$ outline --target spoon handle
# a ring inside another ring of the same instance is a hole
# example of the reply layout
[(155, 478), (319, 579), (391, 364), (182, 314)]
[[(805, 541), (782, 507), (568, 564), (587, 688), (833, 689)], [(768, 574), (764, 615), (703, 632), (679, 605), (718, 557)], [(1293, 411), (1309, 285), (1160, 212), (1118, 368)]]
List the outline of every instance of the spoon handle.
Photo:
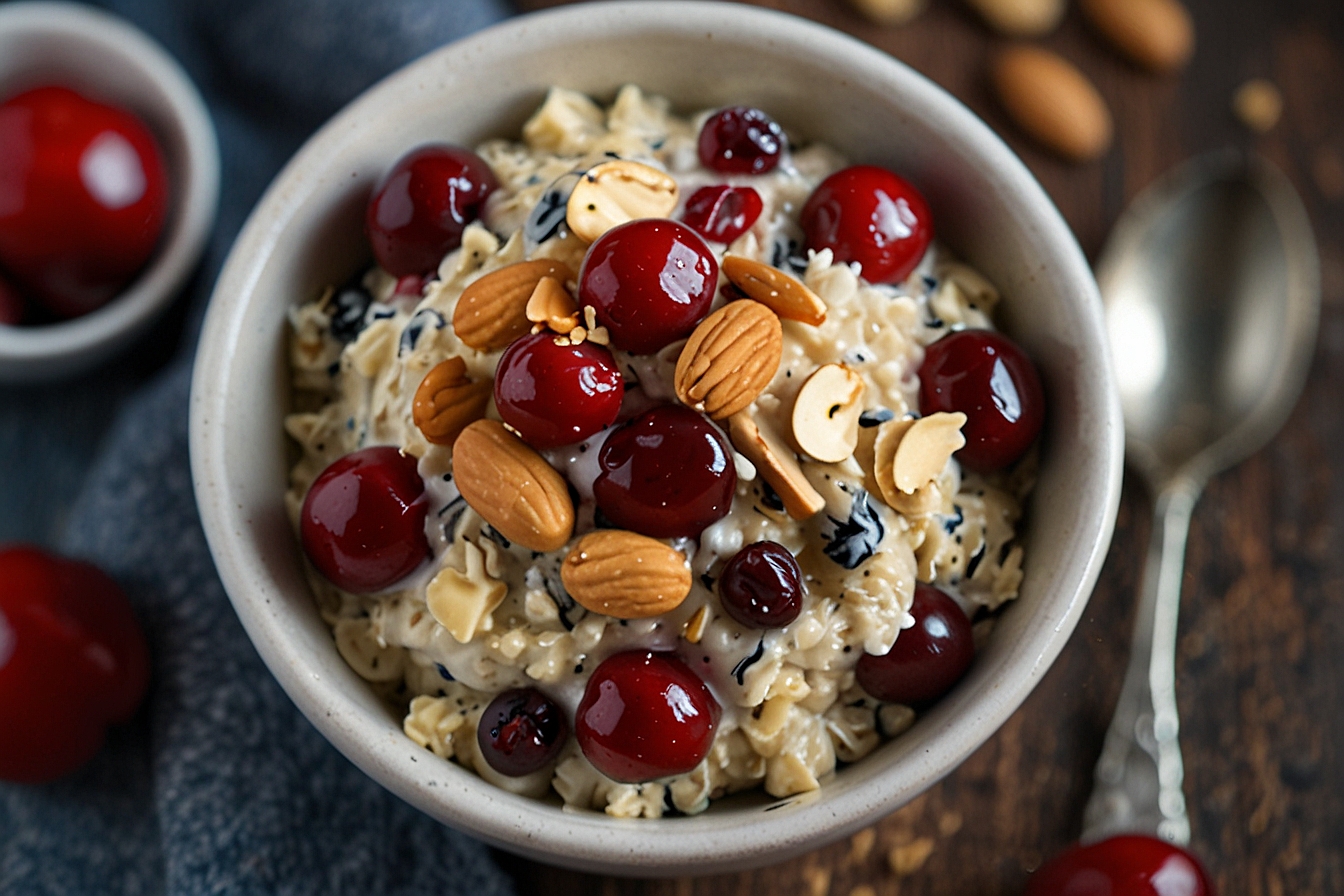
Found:
[(1115, 834), (1129, 832), (1154, 834), (1177, 845), (1187, 845), (1191, 831), (1182, 789), (1183, 767), (1178, 737), (1179, 723), (1175, 691), (1175, 660), (1178, 611), (1185, 550), (1192, 510), (1202, 487), (1192, 480), (1169, 481), (1157, 496), (1152, 534), (1144, 570), (1130, 656), (1122, 690), (1094, 775), (1094, 788), (1084, 812), (1082, 842), (1093, 842)]

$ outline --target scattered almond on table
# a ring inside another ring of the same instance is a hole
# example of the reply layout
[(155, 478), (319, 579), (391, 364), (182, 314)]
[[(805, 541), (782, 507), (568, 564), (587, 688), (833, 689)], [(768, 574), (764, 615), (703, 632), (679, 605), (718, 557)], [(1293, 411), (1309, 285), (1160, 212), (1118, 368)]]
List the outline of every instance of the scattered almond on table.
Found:
[(879, 25), (903, 25), (913, 20), (925, 10), (927, 0), (850, 0), (851, 6), (864, 17)]
[(908, 843), (895, 846), (888, 851), (888, 864), (892, 872), (898, 876), (907, 876), (915, 873), (921, 869), (935, 848), (935, 841), (930, 837), (920, 837)]
[(989, 26), (1004, 35), (1012, 37), (1035, 37), (1044, 35), (1054, 30), (1059, 24), (1066, 10), (1066, 0), (966, 0)]
[(1182, 68), (1189, 60), (1194, 50), (1194, 26), (1188, 10), (1177, 0), (1079, 0), (1079, 7), (1095, 29), (1122, 53), (1141, 66), (1153, 72), (1166, 73)]
[(1090, 80), (1075, 66), (1056, 53), (1032, 45), (1017, 45), (1002, 51), (992, 64), (991, 79), (996, 93), (1005, 110), (1021, 129), (1045, 147), (1071, 161), (1085, 161), (1099, 157), (1109, 148), (1113, 134), (1112, 116), (1106, 103)]
[(1234, 113), (1239, 120), (1250, 129), (1258, 133), (1266, 133), (1278, 123), (1283, 109), (1283, 98), (1276, 85), (1266, 79), (1256, 78), (1247, 81), (1235, 92), (1232, 105)]

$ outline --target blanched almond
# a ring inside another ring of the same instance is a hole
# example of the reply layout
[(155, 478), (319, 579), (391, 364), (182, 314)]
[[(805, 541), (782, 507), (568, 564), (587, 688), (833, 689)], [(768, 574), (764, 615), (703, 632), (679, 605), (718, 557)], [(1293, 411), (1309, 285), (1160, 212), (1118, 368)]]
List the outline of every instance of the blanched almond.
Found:
[(724, 419), (747, 407), (769, 384), (777, 372), (782, 355), (782, 330), (778, 317), (768, 308), (752, 299), (731, 302), (709, 316), (697, 326), (679, 356), (674, 373), (674, 386), (678, 397), (683, 403), (716, 419)]
[(428, 441), (434, 444), (451, 445), (466, 426), (485, 416), (492, 392), (492, 381), (475, 382), (467, 376), (465, 363), (459, 356), (450, 356), (431, 369), (422, 381), (415, 394), (412, 411), (414, 423)]
[(537, 259), (508, 265), (483, 276), (469, 284), (463, 291), (454, 310), (453, 327), (458, 337), (470, 347), (483, 352), (499, 351), (530, 331), (532, 322), (528, 319), (526, 311), (529, 300), (541, 280), (549, 276), (562, 283), (574, 279), (574, 274), (564, 263), (548, 259)]
[(656, 168), (629, 160), (617, 159), (599, 164), (585, 172), (569, 197), (566, 210), (566, 221), (571, 233), (590, 244), (611, 228), (635, 219), (667, 217), (675, 209), (678, 199), (678, 185), (670, 175)]
[(729, 434), (734, 447), (752, 463), (780, 497), (789, 515), (800, 520), (809, 518), (825, 508), (825, 500), (806, 478), (794, 454), (775, 434), (752, 418), (749, 412), (742, 411), (729, 418)]
[(561, 568), (562, 583), (573, 599), (589, 610), (622, 619), (644, 618), (663, 614), (679, 606), (692, 589), (692, 575), (684, 555), (660, 541), (632, 532), (620, 530), (597, 530), (586, 535), (571, 548)]
[(1004, 108), (1022, 130), (1046, 147), (1072, 161), (1085, 161), (1102, 155), (1111, 143), (1113, 128), (1111, 114), (1100, 94), (1082, 72), (1058, 54), (1037, 47), (1022, 45), (1003, 50), (993, 65), (992, 78), (998, 96)]
[(893, 459), (893, 475), (896, 488), (908, 495), (938, 478), (954, 452), (966, 444), (960, 429), (966, 422), (966, 415), (960, 412), (936, 412), (914, 421), (900, 441)]
[(822, 324), (826, 318), (827, 309), (825, 303), (810, 289), (799, 280), (784, 271), (762, 262), (742, 256), (728, 254), (723, 258), (721, 269), (727, 279), (748, 296), (766, 306), (782, 319), (796, 320), (814, 326)]
[(507, 539), (535, 551), (551, 551), (562, 547), (571, 537), (575, 519), (574, 507), (564, 478), (538, 453), (498, 422), (486, 419), (474, 422), (463, 430), (453, 445), (453, 478), (466, 502)]
[(814, 371), (798, 392), (791, 417), (792, 430), (795, 440), (804, 453), (822, 462), (839, 463), (852, 455), (858, 442), (859, 424), (865, 387), (863, 379), (853, 370), (841, 364), (827, 364)]
[(1169, 72), (1183, 67), (1192, 55), (1194, 47), (1194, 30), (1190, 12), (1177, 0), (1080, 0), (1080, 7), (1093, 26), (1118, 49), (1139, 65), (1156, 72)]

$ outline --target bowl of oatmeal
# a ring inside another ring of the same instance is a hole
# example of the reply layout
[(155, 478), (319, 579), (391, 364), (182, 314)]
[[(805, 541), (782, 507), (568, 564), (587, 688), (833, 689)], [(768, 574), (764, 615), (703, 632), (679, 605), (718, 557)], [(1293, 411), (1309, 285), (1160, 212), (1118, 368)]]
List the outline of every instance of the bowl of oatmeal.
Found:
[(425, 57), (372, 89), (325, 126), (278, 177), (239, 238), (216, 288), (198, 355), (192, 402), (193, 471), (203, 520), (224, 584), (259, 652), (298, 705), (339, 749), (391, 790), (442, 821), (521, 854), (589, 870), (651, 875), (760, 865), (843, 836), (916, 796), (991, 735), (1046, 670), (1079, 616), (1106, 550), (1118, 495), (1121, 435), (1095, 287), (1076, 243), (1038, 185), (998, 139), (953, 99), (889, 57), (824, 28), (776, 13), (712, 3), (594, 4), (523, 17)]

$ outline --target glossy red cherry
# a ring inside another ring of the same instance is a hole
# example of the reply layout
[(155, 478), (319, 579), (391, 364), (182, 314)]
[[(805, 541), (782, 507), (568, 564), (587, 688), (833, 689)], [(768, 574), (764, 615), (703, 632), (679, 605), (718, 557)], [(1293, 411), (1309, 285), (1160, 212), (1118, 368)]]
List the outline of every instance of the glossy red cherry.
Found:
[(665, 405), (651, 409), (627, 422), (606, 439), (599, 454), (599, 472), (592, 487), (597, 506), (615, 525), (657, 538), (693, 537), (728, 513), (736, 486), (736, 471), (732, 458), (732, 450), (723, 435), (701, 415), (680, 405)]
[(110, 300), (137, 274), (154, 252), (169, 209), (169, 184), (160, 148), (146, 126), (131, 112), (88, 99), (64, 87), (47, 86), (29, 90), (0, 105), (0, 263), (56, 316), (72, 317), (89, 312)]
[(762, 541), (745, 546), (728, 561), (718, 582), (721, 604), (728, 615), (743, 625), (753, 628), (783, 627), (794, 621), (801, 612), (804, 594), (801, 570), (794, 556), (788, 549), (773, 541)]
[(688, 335), (708, 312), (717, 286), (718, 263), (702, 238), (686, 224), (666, 219), (638, 219), (611, 229), (591, 245), (583, 261), (579, 277), (579, 305), (593, 305), (598, 323), (608, 329), (614, 347), (639, 354), (652, 354), (673, 341)]
[(723, 109), (708, 118), (702, 127), (698, 140), (699, 159), (708, 168), (719, 173), (762, 174), (774, 169), (778, 165), (785, 143), (785, 137), (779, 125), (763, 111), (752, 107), (736, 106)]
[(541, 449), (576, 443), (610, 425), (619, 413), (624, 391), (621, 375), (609, 350), (590, 341), (576, 345), (560, 344), (554, 333), (543, 332), (524, 336), (514, 341), (502, 355), (495, 374), (494, 397), (501, 417), (534, 447)]
[(349, 592), (368, 593), (385, 589), (408, 575), (430, 555), (424, 527), (427, 511), (423, 479), (418, 475), (416, 459), (388, 445), (358, 450), (331, 463), (313, 482), (302, 506), (300, 530), (303, 549), (318, 571), (335, 585)]
[(1019, 459), (1036, 439), (1043, 423), (1045, 402), (1039, 377), (1033, 363), (1019, 347), (1003, 334), (987, 330), (962, 330), (949, 334), (928, 347), (920, 369), (920, 414), (959, 411), (968, 416), (962, 431), (967, 443), (955, 456), (963, 465), (976, 471), (991, 471), (1006, 468)]
[(970, 621), (955, 601), (943, 592), (929, 585), (917, 584), (911, 611), (916, 625), (900, 632), (891, 650), (882, 657), (864, 653), (856, 665), (856, 678), (865, 691), (881, 701), (920, 706), (937, 700), (962, 678), (974, 658), (974, 646)]
[(681, 220), (707, 239), (722, 243), (730, 243), (751, 228), (763, 211), (763, 203), (757, 191), (749, 187), (736, 187), (728, 185), (715, 185), (699, 188), (687, 201)]
[(112, 579), (91, 564), (57, 557), (35, 548), (18, 546), (0, 549), (0, 733), (0, 779), (23, 782), (49, 781), (76, 769), (95, 754), (103, 742), (106, 725), (128, 721), (142, 700), (150, 677), (146, 641), (124, 592)]
[(808, 249), (818, 250), (830, 248), (837, 262), (859, 262), (862, 276), (872, 283), (895, 283), (903, 281), (919, 263), (933, 236), (932, 216), (922, 195), (906, 180), (883, 168), (864, 165), (839, 170), (823, 180), (806, 202), (800, 216)]
[(506, 690), (495, 697), (482, 714), (477, 727), (478, 745), (485, 760), (496, 772), (513, 777), (526, 775), (539, 770), (555, 759), (568, 738), (569, 726), (561, 709), (550, 699), (533, 688)]
[(397, 277), (434, 271), (444, 256), (460, 246), (463, 230), (477, 218), (487, 198), (497, 188), (497, 179), (487, 163), (470, 150), (446, 144), (429, 144), (412, 150), (397, 161), (376, 186), (366, 210), (365, 229), (380, 267)]
[(1215, 891), (1207, 874), (1197, 859), (1189, 852), (1173, 844), (1146, 835), (1121, 835), (1089, 845), (1075, 845), (1043, 865), (1028, 881), (1025, 896), (1215, 896)]
[(600, 772), (618, 782), (636, 783), (692, 771), (709, 752), (722, 709), (703, 681), (674, 655), (638, 650), (615, 654), (602, 662), (590, 677), (576, 714), (575, 735), (585, 756)]

